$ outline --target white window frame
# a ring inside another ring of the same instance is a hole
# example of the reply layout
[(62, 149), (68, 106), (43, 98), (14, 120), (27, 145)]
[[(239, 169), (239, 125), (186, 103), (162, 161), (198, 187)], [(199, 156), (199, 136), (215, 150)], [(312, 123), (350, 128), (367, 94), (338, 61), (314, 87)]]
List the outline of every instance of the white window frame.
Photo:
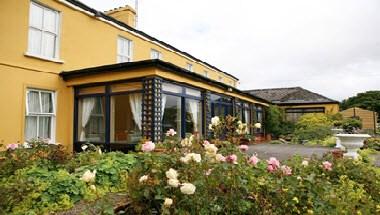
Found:
[(192, 72), (193, 72), (193, 64), (189, 63), (186, 64), (186, 69)]
[[(53, 91), (47, 90), (43, 90), (31, 88), (28, 88), (26, 92), (26, 97), (25, 99), (26, 103), (26, 107), (25, 124), (26, 122), (26, 118), (29, 116), (36, 116), (37, 118), (37, 124), (36, 135), (38, 138), (39, 130), (39, 117), (51, 117), (50, 134), (50, 142), (55, 143), (56, 116), (56, 93)], [(39, 96), (39, 100), (41, 113), (34, 113), (29, 111), (28, 98), (28, 94), (31, 92), (38, 92)], [(52, 109), (53, 109), (52, 113), (42, 113), (42, 106), (41, 93), (47, 93), (51, 94), (52, 102)], [(24, 126), (24, 134), (26, 134), (26, 126)], [(25, 140), (27, 141), (26, 137), (25, 135)]]
[[(60, 40), (61, 19), (61, 15), (60, 12), (54, 9), (50, 8), (38, 3), (31, 1), (30, 4), (29, 13), (28, 34), (28, 45), (26, 55), (29, 56), (40, 58), (52, 61), (62, 62), (64, 61), (59, 60)], [(32, 5), (41, 8), (43, 11), (42, 21), (42, 25), (41, 29), (35, 26), (32, 26), (30, 22), (32, 13), (31, 14)], [(54, 45), (54, 55), (53, 57), (45, 55), (44, 56), (43, 50), (46, 44), (43, 43), (44, 39), (43, 39), (45, 34), (50, 34), (55, 36)], [(41, 40), (40, 51), (39, 53), (35, 53), (31, 48), (30, 33), (31, 29), (33, 29), (41, 32)], [(50, 31), (44, 28), (45, 15), (45, 11), (51, 11), (55, 13), (56, 15), (56, 27), (55, 32)]]
[[(117, 41), (117, 63), (130, 62), (132, 62), (133, 58), (132, 59), (133, 53), (133, 44), (132, 40), (129, 39), (121, 36), (118, 36)], [(125, 42), (129, 45), (127, 45), (128, 49), (127, 53), (123, 53), (119, 52), (120, 48), (119, 49), (120, 42)]]
[(151, 49), (151, 59), (157, 59), (162, 60), (162, 53), (159, 51), (155, 49)]

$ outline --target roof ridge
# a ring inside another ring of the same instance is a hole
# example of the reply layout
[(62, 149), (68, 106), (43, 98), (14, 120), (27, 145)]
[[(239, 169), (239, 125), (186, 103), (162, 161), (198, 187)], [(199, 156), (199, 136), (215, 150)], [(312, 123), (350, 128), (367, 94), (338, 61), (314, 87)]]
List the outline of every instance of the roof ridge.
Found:
[(266, 88), (258, 89), (244, 90), (247, 91), (258, 91), (273, 90), (277, 90), (292, 89), (298, 89), (296, 88), (300, 89), (304, 89), (303, 88), (298, 86), (296, 87), (287, 87), (271, 88)]

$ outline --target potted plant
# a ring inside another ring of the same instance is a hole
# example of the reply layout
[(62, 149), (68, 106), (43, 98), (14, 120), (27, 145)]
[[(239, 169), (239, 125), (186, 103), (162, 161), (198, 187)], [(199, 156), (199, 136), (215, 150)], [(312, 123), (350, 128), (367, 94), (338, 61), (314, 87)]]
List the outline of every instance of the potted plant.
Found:
[(366, 134), (359, 134), (360, 128), (361, 130), (362, 125), (361, 121), (359, 119), (349, 118), (344, 120), (342, 124), (343, 130), (345, 133), (340, 134), (336, 134), (336, 137), (338, 137), (341, 143), (345, 148), (347, 152), (342, 156), (346, 157), (350, 157), (354, 159), (357, 159), (360, 155), (356, 152), (364, 145), (363, 143), (367, 138), (371, 137), (370, 135)]

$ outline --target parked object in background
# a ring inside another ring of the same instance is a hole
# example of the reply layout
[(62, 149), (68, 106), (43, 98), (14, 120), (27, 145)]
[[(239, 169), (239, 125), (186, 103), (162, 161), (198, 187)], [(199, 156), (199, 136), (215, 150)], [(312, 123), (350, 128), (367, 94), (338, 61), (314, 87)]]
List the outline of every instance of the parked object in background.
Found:
[(364, 140), (371, 137), (370, 135), (366, 134), (337, 134), (336, 136), (341, 140), (341, 144), (344, 146), (347, 151), (344, 155), (344, 157), (350, 157), (354, 159), (358, 159), (359, 155), (357, 152), (364, 144), (363, 145)]

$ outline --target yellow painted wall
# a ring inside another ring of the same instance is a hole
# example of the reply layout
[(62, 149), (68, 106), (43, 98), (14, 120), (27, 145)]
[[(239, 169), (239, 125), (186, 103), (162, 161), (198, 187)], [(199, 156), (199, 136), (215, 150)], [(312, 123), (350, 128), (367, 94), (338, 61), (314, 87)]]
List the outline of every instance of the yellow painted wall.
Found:
[(116, 63), (117, 39), (119, 35), (127, 38), (133, 41), (133, 61), (149, 59), (151, 48), (156, 49), (162, 53), (164, 61), (168, 61), (184, 68), (188, 62), (193, 64), (193, 71), (202, 74), (207, 70), (210, 78), (217, 80), (221, 75), (226, 84), (237, 81), (230, 76), (215, 71), (189, 59), (136, 36), (79, 11), (75, 10), (56, 0), (41, 0), (35, 1), (60, 12), (60, 25), (59, 60), (64, 62), (54, 62), (37, 58), (26, 56), (28, 45), (29, 12), (30, 0), (0, 0), (0, 99), (1, 103), (0, 108), (0, 143), (23, 142), (24, 138), (25, 104), (26, 88), (36, 88), (55, 91), (57, 96), (56, 135), (56, 141), (65, 144), (70, 150), (72, 146), (73, 128), (73, 89), (57, 75), (62, 71), (66, 71), (83, 68)]

